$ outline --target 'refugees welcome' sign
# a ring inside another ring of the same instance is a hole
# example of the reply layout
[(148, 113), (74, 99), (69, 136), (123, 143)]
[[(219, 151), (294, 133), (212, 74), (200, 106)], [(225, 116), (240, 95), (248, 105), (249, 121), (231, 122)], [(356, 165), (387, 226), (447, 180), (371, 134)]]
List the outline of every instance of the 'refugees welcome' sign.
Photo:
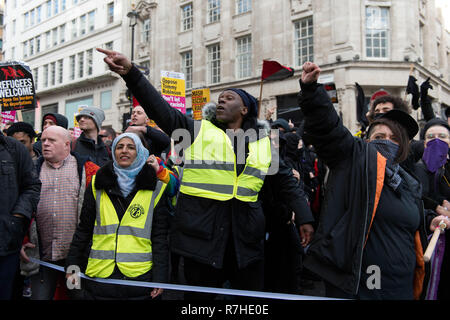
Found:
[(1, 111), (19, 111), (34, 109), (36, 105), (35, 90), (33, 78), (31, 73), (29, 67), (20, 62), (14, 61), (6, 62), (0, 63), (0, 105)]

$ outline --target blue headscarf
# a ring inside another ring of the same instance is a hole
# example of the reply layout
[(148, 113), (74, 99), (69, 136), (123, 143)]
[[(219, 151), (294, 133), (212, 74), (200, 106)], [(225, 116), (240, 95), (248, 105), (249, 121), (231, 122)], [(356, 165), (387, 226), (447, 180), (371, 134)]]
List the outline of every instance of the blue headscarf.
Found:
[[(149, 151), (144, 147), (140, 139), (136, 134), (132, 133), (123, 133), (116, 138), (113, 142), (112, 147), (112, 152), (113, 164), (114, 170), (117, 176), (117, 180), (121, 191), (124, 197), (128, 196), (135, 186), (135, 181), (136, 177), (144, 166), (149, 155)], [(126, 168), (122, 168), (117, 162), (115, 156), (115, 152), (117, 144), (121, 139), (126, 137), (132, 139), (136, 147), (137, 154), (136, 158), (130, 166)]]

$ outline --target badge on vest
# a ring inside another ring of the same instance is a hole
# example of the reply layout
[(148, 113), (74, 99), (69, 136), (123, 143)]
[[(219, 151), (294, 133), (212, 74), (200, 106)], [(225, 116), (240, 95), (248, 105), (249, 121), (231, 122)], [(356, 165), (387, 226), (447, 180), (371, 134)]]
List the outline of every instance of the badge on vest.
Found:
[(140, 216), (144, 214), (144, 209), (142, 205), (138, 204), (133, 204), (129, 209), (130, 214), (132, 218), (136, 219), (140, 217)]

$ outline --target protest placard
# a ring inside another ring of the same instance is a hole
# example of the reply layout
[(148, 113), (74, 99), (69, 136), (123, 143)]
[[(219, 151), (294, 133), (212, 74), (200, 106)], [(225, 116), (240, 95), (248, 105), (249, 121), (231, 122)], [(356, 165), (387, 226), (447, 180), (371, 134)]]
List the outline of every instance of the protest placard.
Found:
[(210, 89), (208, 88), (202, 88), (204, 89), (200, 89), (192, 90), (192, 103), (193, 119), (196, 120), (201, 120), (202, 118), (202, 109), (205, 104), (210, 101)]
[(185, 92), (185, 77), (183, 73), (174, 72), (168, 71), (161, 71), (161, 93), (163, 98), (167, 101), (170, 106), (179, 110), (184, 114), (186, 113)]
[(20, 62), (14, 61), (0, 63), (0, 107), (2, 111), (20, 111), (34, 109), (36, 105), (35, 91), (33, 78), (28, 66)]

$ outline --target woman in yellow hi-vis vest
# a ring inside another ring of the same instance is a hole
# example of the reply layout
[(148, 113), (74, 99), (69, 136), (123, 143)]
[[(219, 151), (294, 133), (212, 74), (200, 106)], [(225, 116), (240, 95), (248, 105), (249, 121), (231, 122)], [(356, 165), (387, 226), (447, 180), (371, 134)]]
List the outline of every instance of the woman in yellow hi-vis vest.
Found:
[[(165, 168), (161, 168), (154, 157), (150, 157), (140, 138), (135, 133), (124, 133), (116, 138), (112, 145), (112, 160), (99, 169), (86, 193), (78, 226), (74, 236), (66, 262), (66, 267), (77, 266), (88, 276), (94, 278), (125, 279), (141, 281), (167, 282), (169, 253), (167, 240), (169, 217), (166, 205), (168, 196), (167, 191), (171, 191), (177, 177), (165, 174), (162, 180), (157, 179)], [(155, 289), (104, 284), (92, 281), (83, 281), (82, 288), (86, 299), (150, 299), (161, 295), (163, 289)]]

